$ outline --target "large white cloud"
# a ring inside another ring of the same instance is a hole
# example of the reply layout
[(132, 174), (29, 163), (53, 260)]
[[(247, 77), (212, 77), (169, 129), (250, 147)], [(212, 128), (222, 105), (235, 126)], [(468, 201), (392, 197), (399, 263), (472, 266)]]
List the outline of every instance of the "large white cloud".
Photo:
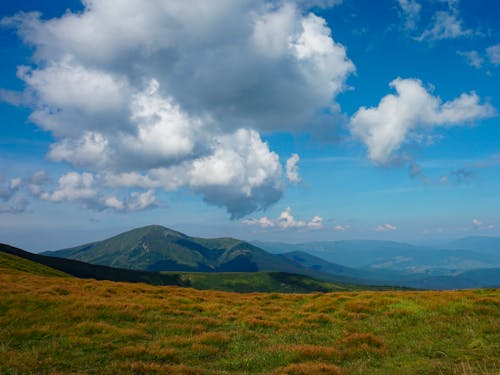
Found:
[[(308, 8), (332, 6), (341, 2), (333, 0), (292, 2), (218, 0), (214, 1), (178, 0), (122, 1), (86, 0), (83, 11), (78, 13), (67, 12), (62, 17), (46, 20), (36, 13), (22, 13), (2, 20), (2, 24), (14, 26), (25, 43), (34, 46), (34, 66), (18, 68), (18, 76), (26, 85), (25, 93), (18, 96), (33, 108), (30, 120), (53, 134), (56, 140), (48, 154), (51, 160), (65, 162), (98, 176), (97, 182), (106, 181), (117, 186), (160, 188), (171, 190), (187, 187), (201, 194), (207, 202), (225, 207), (234, 218), (266, 207), (281, 198), (283, 189), (283, 172), (278, 156), (262, 141), (260, 133), (278, 130), (305, 131), (317, 121), (324, 108), (335, 108), (335, 98), (344, 88), (345, 81), (355, 68), (342, 45), (334, 41), (325, 20), (309, 12)], [(109, 205), (120, 206), (112, 198)]]
[(489, 104), (481, 104), (478, 95), (473, 92), (468, 94), (464, 93), (455, 99), (443, 103), (439, 97), (434, 96), (423, 86), (422, 82), (416, 79), (405, 79), (397, 78), (389, 84), (396, 90), (396, 95), (390, 94), (382, 98), (377, 107), (366, 108), (362, 107), (351, 117), (350, 125), (352, 134), (364, 142), (368, 149), (369, 158), (377, 164), (387, 164), (393, 155), (408, 138), (411, 132), (415, 132), (419, 129), (426, 129), (438, 126), (459, 126), (483, 118), (491, 116), (495, 113), (494, 108)]

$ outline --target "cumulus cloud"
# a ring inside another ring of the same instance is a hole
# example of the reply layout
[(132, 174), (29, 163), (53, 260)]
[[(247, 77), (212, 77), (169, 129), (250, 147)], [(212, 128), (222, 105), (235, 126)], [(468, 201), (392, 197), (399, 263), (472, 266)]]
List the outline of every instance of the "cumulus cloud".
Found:
[(308, 222), (300, 220), (296, 220), (294, 216), (292, 215), (290, 206), (288, 207), (283, 211), (282, 211), (278, 218), (272, 219), (265, 216), (260, 218), (254, 218), (243, 220), (242, 222), (247, 225), (254, 225), (258, 226), (262, 228), (270, 228), (274, 227), (282, 229), (302, 228), (311, 229), (319, 229), (323, 228), (323, 218), (319, 216), (315, 216)]
[[(174, 190), (187, 187), (202, 195), (206, 202), (226, 208), (232, 217), (238, 217), (266, 207), (280, 199), (284, 188), (282, 167), (278, 157), (261, 138), (260, 133), (279, 130), (304, 131), (318, 120), (318, 115), (324, 108), (336, 108), (335, 97), (345, 89), (345, 81), (355, 69), (343, 46), (335, 41), (325, 20), (306, 9), (337, 5), (339, 0), (308, 0), (297, 2), (215, 0), (210, 2), (167, 0), (111, 2), (101, 0), (84, 1), (84, 10), (78, 13), (67, 12), (59, 18), (43, 19), (39, 13), (21, 13), (2, 20), (2, 24), (16, 28), (23, 41), (34, 48), (33, 66), (19, 66), (17, 74), (27, 87), (23, 93), (2, 93), (0, 97), (14, 104), (24, 103), (33, 109), (29, 119), (56, 138), (47, 155), (52, 161), (65, 162), (87, 173), (107, 176), (102, 180), (121, 186)], [(45, 197), (53, 201), (66, 192), (54, 192)], [(78, 186), (80, 193), (90, 194), (89, 189)], [(110, 206), (119, 207), (119, 203), (109, 198)]]
[(293, 184), (297, 184), (301, 182), (301, 178), (299, 172), (298, 161), (299, 163), (300, 158), (298, 154), (295, 153), (291, 155), (291, 156), (286, 162), (286, 175), (289, 182)]
[(393, 231), (397, 230), (397, 227), (393, 225), (389, 224), (381, 224), (383, 225), (378, 225), (375, 229), (376, 232), (384, 232)]
[(482, 224), (483, 223), (479, 220), (475, 218), (472, 220), (472, 224), (477, 227), (477, 226), (481, 226)]
[(500, 63), (500, 44), (495, 44), (497, 45), (493, 45), (487, 48), (486, 51), (491, 63), (495, 65), (499, 65)]
[(47, 191), (44, 186), (48, 183), (47, 179), (42, 179), (42, 175), (39, 173), (33, 176), (29, 185), (31, 192), (43, 200), (51, 202), (79, 202), (88, 208), (100, 211), (109, 209), (118, 212), (130, 212), (143, 210), (157, 206), (155, 192), (151, 189), (145, 192), (132, 192), (129, 197), (122, 200), (113, 195), (104, 195), (99, 191), (97, 182), (94, 176), (89, 173), (68, 172), (59, 178), (55, 189)]
[(393, 155), (401, 146), (404, 142), (409, 140), (411, 134), (418, 134), (418, 130), (430, 129), (437, 126), (457, 126), (494, 115), (495, 110), (489, 103), (481, 104), (479, 96), (473, 92), (468, 94), (463, 93), (454, 100), (444, 102), (438, 97), (434, 96), (425, 88), (420, 80), (396, 78), (390, 84), (396, 91), (396, 95), (390, 94), (381, 99), (377, 107), (368, 108), (362, 107), (351, 117), (350, 126), (352, 134), (364, 142), (368, 149), (368, 156), (373, 162), (383, 165), (388, 163)]

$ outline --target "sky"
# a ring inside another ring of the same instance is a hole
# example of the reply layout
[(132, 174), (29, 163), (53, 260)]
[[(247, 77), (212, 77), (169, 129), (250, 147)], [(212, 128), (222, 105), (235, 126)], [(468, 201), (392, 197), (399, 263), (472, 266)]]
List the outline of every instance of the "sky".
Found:
[(299, 0), (295, 1), (233, 0), (65, 1), (5, 0), (0, 2), (0, 241), (34, 251), (63, 248), (101, 239), (141, 225), (158, 224), (201, 237), (233, 236), (247, 240), (298, 242), (351, 239), (386, 239), (407, 241), (448, 239), (476, 235), (500, 236), (500, 2), (485, 0)]

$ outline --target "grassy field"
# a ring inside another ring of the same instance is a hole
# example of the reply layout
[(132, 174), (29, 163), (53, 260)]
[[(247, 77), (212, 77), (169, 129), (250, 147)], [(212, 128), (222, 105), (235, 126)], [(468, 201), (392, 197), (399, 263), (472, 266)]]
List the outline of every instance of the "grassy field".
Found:
[(186, 288), (77, 279), (49, 273), (45, 270), (17, 267), (11, 263), (0, 261), (0, 374), (62, 374), (66, 373), (113, 374), (218, 374), (222, 373), (327, 374), (498, 374), (500, 370), (500, 291), (494, 289), (445, 292), (390, 291), (382, 292), (345, 292), (305, 294), (252, 293), (246, 294), (195, 290)]

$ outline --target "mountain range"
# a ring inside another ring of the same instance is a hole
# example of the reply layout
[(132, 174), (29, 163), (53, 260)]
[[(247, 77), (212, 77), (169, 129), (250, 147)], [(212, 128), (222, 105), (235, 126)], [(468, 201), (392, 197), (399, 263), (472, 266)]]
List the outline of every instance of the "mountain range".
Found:
[(157, 224), (129, 231), (108, 239), (71, 248), (42, 253), (53, 257), (68, 258), (98, 265), (127, 269), (160, 272), (252, 272), (263, 271), (305, 275), (330, 282), (357, 285), (387, 285), (431, 289), (444, 289), (500, 286), (500, 257), (493, 252), (478, 252), (470, 250), (450, 249), (443, 250), (390, 241), (343, 241), (294, 244), (255, 242), (251, 243), (232, 238), (219, 238), (211, 239), (192, 237)]

